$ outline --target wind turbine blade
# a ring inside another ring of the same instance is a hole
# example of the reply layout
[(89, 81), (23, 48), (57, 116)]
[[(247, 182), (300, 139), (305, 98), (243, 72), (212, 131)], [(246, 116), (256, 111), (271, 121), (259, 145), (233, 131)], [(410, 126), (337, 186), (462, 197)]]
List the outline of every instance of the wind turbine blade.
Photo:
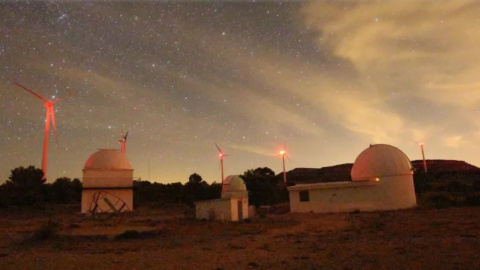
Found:
[(223, 152), (222, 151), (216, 143), (214, 142), (215, 145), (219, 152), (223, 155)]
[(124, 141), (126, 142), (127, 138), (129, 132), (127, 131), (124, 137)]
[(49, 108), (51, 116), (53, 129), (54, 130), (54, 134), (57, 145), (58, 145), (58, 142), (57, 133), (55, 119), (54, 115), (54, 111), (53, 106)]
[(36, 93), (32, 90), (18, 83), (14, 82), (14, 84), (28, 91), (39, 98), (45, 101), (46, 102), (51, 102), (49, 101), (43, 97)]

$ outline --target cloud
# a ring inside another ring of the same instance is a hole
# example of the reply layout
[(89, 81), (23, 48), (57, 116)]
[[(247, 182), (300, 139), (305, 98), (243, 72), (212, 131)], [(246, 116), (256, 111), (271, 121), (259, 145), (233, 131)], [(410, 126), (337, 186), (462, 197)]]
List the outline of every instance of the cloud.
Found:
[[(309, 104), (312, 112), (305, 117), (289, 114), (287, 109), (279, 108), (268, 110), (282, 115), (284, 121), (299, 128), (312, 127), (311, 123), (315, 122), (321, 127), (327, 124), (326, 119), (355, 133), (363, 135), (373, 142), (393, 142), (394, 138), (404, 131), (404, 120), (391, 109), (385, 102), (386, 94), (378, 90), (375, 85), (350, 78), (343, 78), (333, 77), (314, 66), (308, 66), (294, 59), (280, 59), (266, 54), (250, 60), (243, 59), (242, 66), (254, 66), (262, 72), (252, 72), (251, 76), (262, 84), (278, 91), (276, 95), (298, 98), (301, 104)], [(272, 106), (268, 99), (252, 96), (251, 100), (256, 100), (257, 108), (268, 108)]]
[(477, 75), (480, 71), (480, 64), (473, 55), (480, 55), (480, 30), (477, 11), (480, 7), (479, 2), (455, 1), (399, 1), (325, 2), (313, 2), (304, 6), (302, 13), (305, 17), (305, 25), (317, 33), (317, 44), (322, 47), (329, 47), (335, 55), (349, 61), (361, 77), (373, 79), (377, 85), (383, 86), (385, 91), (400, 91), (440, 105), (447, 104), (464, 108), (471, 108), (480, 104), (480, 91), (474, 91), (480, 82)]
[[(184, 78), (185, 83), (197, 89), (206, 90), (202, 92), (208, 96), (210, 100), (217, 104), (224, 106), (223, 110), (229, 112), (234, 112), (236, 115), (245, 116), (253, 122), (258, 123), (264, 123), (266, 127), (274, 127), (278, 130), (293, 130), (312, 135), (321, 135), (325, 131), (319, 126), (315, 125), (313, 120), (304, 113), (302, 109), (297, 107), (290, 103), (285, 101), (289, 99), (291, 93), (283, 90), (284, 86), (282, 84), (284, 75), (279, 73), (275, 76), (269, 76), (270, 72), (277, 69), (271, 67), (277, 64), (288, 65), (288, 63), (277, 61), (275, 56), (271, 55), (269, 51), (265, 47), (262, 55), (268, 55), (265, 57), (259, 56), (254, 58), (247, 52), (241, 48), (234, 46), (224, 47), (218, 42), (212, 44), (209, 50), (213, 55), (217, 47), (222, 53), (223, 61), (234, 64), (237, 71), (241, 71), (242, 78), (217, 78), (213, 81), (208, 77), (190, 77)], [(228, 102), (222, 102), (224, 96), (229, 96)], [(296, 78), (288, 78), (294, 80)]]
[(444, 136), (443, 135), (442, 140), (445, 146), (452, 148), (457, 148), (461, 146), (463, 142), (463, 136), (461, 135), (451, 135), (449, 136)]
[(247, 152), (268, 157), (275, 157), (275, 152), (272, 151), (272, 149), (268, 149), (263, 147), (255, 146), (257, 145), (243, 144), (238, 144), (230, 143), (229, 146), (231, 148)]
[[(363, 134), (374, 141), (397, 140), (402, 136), (418, 140), (428, 139), (436, 134), (453, 133), (461, 126), (465, 136), (478, 129), (475, 112), (480, 104), (479, 78), (480, 64), (474, 56), (480, 54), (480, 30), (477, 11), (480, 7), (480, 3), (471, 1), (458, 1), (368, 1), (310, 2), (305, 4), (300, 12), (306, 27), (316, 35), (316, 43), (320, 49), (346, 61), (346, 67), (329, 67), (334, 68), (352, 69), (350, 77), (343, 76), (343, 80), (325, 78), (325, 73), (313, 76), (317, 89), (328, 89), (323, 96), (319, 93), (317, 103), (346, 128), (358, 134)], [(442, 136), (444, 144), (450, 147), (458, 147), (462, 145), (462, 135)], [(389, 103), (388, 97), (394, 93), (400, 99)]]
[(364, 93), (357, 91), (339, 92), (334, 95), (327, 97), (323, 105), (332, 115), (344, 124), (345, 128), (367, 136), (375, 143), (384, 142), (390, 142), (399, 135), (400, 131), (403, 130), (403, 119), (399, 116), (389, 111), (388, 107), (385, 107), (381, 99), (374, 96), (366, 96)]

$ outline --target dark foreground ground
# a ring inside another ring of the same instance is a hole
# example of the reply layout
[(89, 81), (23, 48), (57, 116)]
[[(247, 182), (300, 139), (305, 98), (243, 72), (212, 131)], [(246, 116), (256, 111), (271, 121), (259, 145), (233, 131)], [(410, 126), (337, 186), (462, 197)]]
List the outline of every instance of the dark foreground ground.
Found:
[(243, 223), (226, 223), (189, 220), (183, 217), (182, 210), (139, 209), (137, 213), (126, 216), (117, 224), (99, 222), (78, 214), (75, 206), (59, 209), (49, 209), (37, 212), (13, 211), (0, 211), (0, 269), (222, 269), (480, 269), (480, 208), (417, 209), (402, 211), (366, 213), (323, 214), (272, 214)]

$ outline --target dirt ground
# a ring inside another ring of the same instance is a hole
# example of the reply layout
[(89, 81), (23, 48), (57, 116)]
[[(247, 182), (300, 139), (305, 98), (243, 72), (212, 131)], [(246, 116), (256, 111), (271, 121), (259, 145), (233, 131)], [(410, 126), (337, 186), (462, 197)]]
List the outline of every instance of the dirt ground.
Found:
[(480, 269), (480, 208), (416, 209), (401, 211), (329, 214), (269, 214), (262, 218), (258, 217), (248, 222), (238, 223), (198, 221), (185, 218), (181, 209), (170, 211), (159, 209), (140, 209), (122, 219), (119, 223), (94, 221), (89, 217), (78, 214), (79, 207), (67, 207), (60, 209), (48, 209), (41, 211), (0, 211), (0, 269), (218, 269), (464, 269)]

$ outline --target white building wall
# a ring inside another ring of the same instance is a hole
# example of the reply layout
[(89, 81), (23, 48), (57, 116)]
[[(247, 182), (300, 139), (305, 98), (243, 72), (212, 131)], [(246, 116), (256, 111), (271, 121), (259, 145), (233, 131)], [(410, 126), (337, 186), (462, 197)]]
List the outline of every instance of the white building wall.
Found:
[(214, 200), (199, 201), (195, 202), (195, 207), (196, 219), (219, 220), (232, 220), (231, 199), (218, 199)]
[(91, 188), (92, 187), (133, 187), (133, 170), (83, 170), (83, 187)]
[(231, 209), (232, 217), (231, 221), (238, 221), (243, 220), (247, 218), (249, 218), (249, 214), (248, 209), (249, 211), (248, 203), (248, 199), (246, 198), (232, 198), (231, 203)]
[[(341, 182), (331, 183), (324, 183), (304, 185), (300, 185), (289, 187), (290, 204), (291, 212), (314, 212), (318, 213), (339, 212), (348, 212), (357, 210), (362, 211), (392, 210), (416, 207), (416, 200), (413, 183), (413, 177), (410, 175), (404, 175), (380, 178), (378, 182), (374, 181)], [(309, 191), (309, 201), (300, 202), (300, 191)]]
[[(122, 211), (133, 211), (133, 170), (129, 169), (119, 170), (111, 170), (90, 169), (86, 170), (83, 170), (81, 213), (88, 213), (92, 210), (91, 207), (94, 201), (94, 195), (100, 192), (105, 192), (103, 193), (108, 194), (107, 199), (112, 203), (120, 200), (125, 203), (126, 207), (122, 208)], [(98, 200), (99, 208), (96, 210), (101, 213), (103, 208), (110, 212), (111, 207), (108, 206), (104, 199)], [(114, 205), (118, 209), (121, 207), (117, 204)]]
[[(102, 196), (97, 200), (98, 207), (96, 212), (115, 212), (107, 203), (104, 198), (106, 198), (114, 205), (115, 209), (123, 211), (133, 211), (133, 189), (100, 189), (86, 189), (82, 190), (81, 213), (88, 214), (93, 210), (95, 197), (98, 197), (98, 193)], [(122, 204), (125, 203), (125, 205)]]
[(377, 193), (379, 194), (379, 200), (381, 200), (381, 204), (384, 208), (381, 210), (400, 209), (411, 208), (417, 206), (413, 179), (413, 175), (403, 175), (397, 176), (385, 177), (381, 179), (381, 184)]
[(230, 201), (230, 211), (231, 215), (229, 220), (232, 221), (238, 221), (238, 200), (231, 198)]
[(241, 220), (246, 219), (251, 217), (251, 216), (249, 212), (249, 206), (248, 197), (244, 197), (246, 198), (241, 198), (241, 199), (243, 206), (242, 211), (243, 215), (243, 219)]
[(248, 218), (248, 198), (224, 198), (215, 200), (199, 201), (195, 202), (195, 213), (196, 219), (203, 219), (212, 220), (210, 219), (221, 221), (239, 221), (239, 209), (238, 207), (240, 201), (241, 205), (241, 208), (243, 219)]
[(248, 191), (244, 190), (245, 191), (240, 191), (226, 192), (222, 192), (221, 194), (221, 198), (243, 198), (248, 197)]

